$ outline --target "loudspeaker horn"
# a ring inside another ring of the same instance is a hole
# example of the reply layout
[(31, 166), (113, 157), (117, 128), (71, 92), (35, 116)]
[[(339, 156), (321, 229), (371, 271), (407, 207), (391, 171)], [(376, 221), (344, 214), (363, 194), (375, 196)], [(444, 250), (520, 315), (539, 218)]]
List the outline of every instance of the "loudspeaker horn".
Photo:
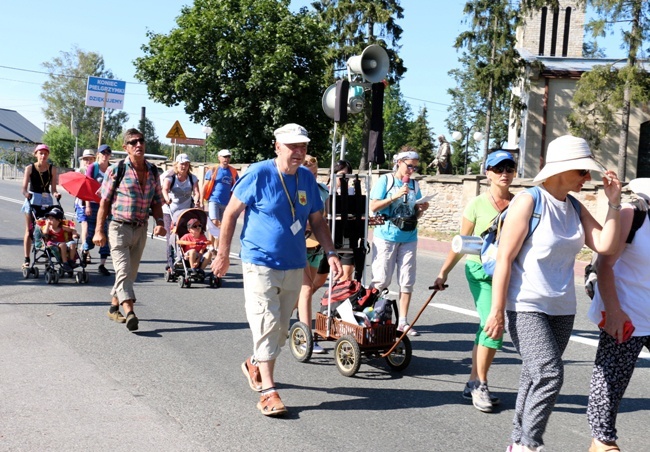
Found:
[(348, 59), (347, 65), (351, 72), (361, 74), (363, 78), (372, 83), (376, 83), (382, 81), (387, 75), (389, 68), (389, 61), (387, 52), (380, 45), (374, 44), (365, 48), (361, 55), (354, 56)]
[[(347, 109), (348, 113), (353, 114), (360, 113), (363, 109), (365, 100), (364, 99), (364, 94), (363, 87), (353, 83), (350, 87), (348, 95)], [(335, 119), (336, 103), (336, 84), (332, 84), (325, 91), (322, 98), (322, 108), (326, 115), (331, 119)]]

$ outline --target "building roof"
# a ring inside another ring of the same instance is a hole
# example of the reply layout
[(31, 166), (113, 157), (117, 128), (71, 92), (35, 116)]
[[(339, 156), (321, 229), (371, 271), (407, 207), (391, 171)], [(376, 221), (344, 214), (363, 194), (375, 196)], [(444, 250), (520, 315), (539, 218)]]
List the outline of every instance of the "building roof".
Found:
[(18, 142), (34, 144), (42, 142), (43, 131), (30, 122), (16, 111), (0, 108), (0, 141)]
[[(543, 73), (560, 74), (570, 74), (575, 73), (579, 74), (590, 71), (595, 66), (612, 65), (617, 68), (623, 68), (627, 63), (627, 59), (594, 58), (556, 57), (535, 55), (523, 48), (516, 48), (521, 57), (529, 63), (536, 61), (544, 65)], [(637, 64), (648, 71), (650, 70), (650, 62), (647, 60), (637, 60)]]

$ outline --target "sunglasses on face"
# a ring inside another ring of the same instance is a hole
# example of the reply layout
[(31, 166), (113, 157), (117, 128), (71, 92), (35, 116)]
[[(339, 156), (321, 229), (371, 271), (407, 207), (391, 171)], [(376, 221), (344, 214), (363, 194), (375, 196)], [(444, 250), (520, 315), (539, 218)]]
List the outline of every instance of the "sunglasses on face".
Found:
[(144, 143), (144, 138), (136, 138), (138, 139), (133, 139), (127, 142), (128, 145), (134, 146), (139, 143), (142, 144)]
[(189, 227), (191, 228), (189, 229), (198, 229), (196, 228), (200, 229), (201, 227), (201, 225), (193, 225)]
[(406, 168), (409, 170), (413, 171), (417, 171), (418, 170), (418, 166), (410, 165), (411, 164), (406, 164)]
[(497, 174), (501, 174), (505, 171), (509, 174), (511, 174), (515, 172), (515, 168), (511, 166), (500, 165), (502, 166), (498, 166), (489, 168), (491, 171)]
[(584, 177), (590, 173), (590, 170), (578, 170), (578, 174), (582, 177)]

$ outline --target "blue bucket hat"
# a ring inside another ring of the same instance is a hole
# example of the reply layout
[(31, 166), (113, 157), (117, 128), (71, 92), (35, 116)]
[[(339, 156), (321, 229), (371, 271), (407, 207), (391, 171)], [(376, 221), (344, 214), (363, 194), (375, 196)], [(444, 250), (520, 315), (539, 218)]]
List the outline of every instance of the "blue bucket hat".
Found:
[(486, 168), (495, 167), (500, 163), (504, 161), (510, 160), (514, 165), (515, 161), (512, 154), (506, 151), (502, 150), (498, 150), (491, 153), (487, 156), (486, 164)]

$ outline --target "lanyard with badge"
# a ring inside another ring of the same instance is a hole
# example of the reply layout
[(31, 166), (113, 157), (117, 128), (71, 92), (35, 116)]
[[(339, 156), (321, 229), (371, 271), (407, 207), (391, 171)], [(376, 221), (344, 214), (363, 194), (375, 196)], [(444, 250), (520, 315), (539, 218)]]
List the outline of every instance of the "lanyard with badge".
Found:
[(296, 217), (295, 202), (298, 192), (299, 181), (298, 176), (298, 172), (296, 172), (296, 193), (293, 200), (291, 198), (286, 185), (281, 171), (276, 162), (276, 168), (282, 184), (283, 188), (291, 209), (292, 217), (293, 222), (290, 228), (294, 235), (298, 234), (302, 229), (300, 222)]

